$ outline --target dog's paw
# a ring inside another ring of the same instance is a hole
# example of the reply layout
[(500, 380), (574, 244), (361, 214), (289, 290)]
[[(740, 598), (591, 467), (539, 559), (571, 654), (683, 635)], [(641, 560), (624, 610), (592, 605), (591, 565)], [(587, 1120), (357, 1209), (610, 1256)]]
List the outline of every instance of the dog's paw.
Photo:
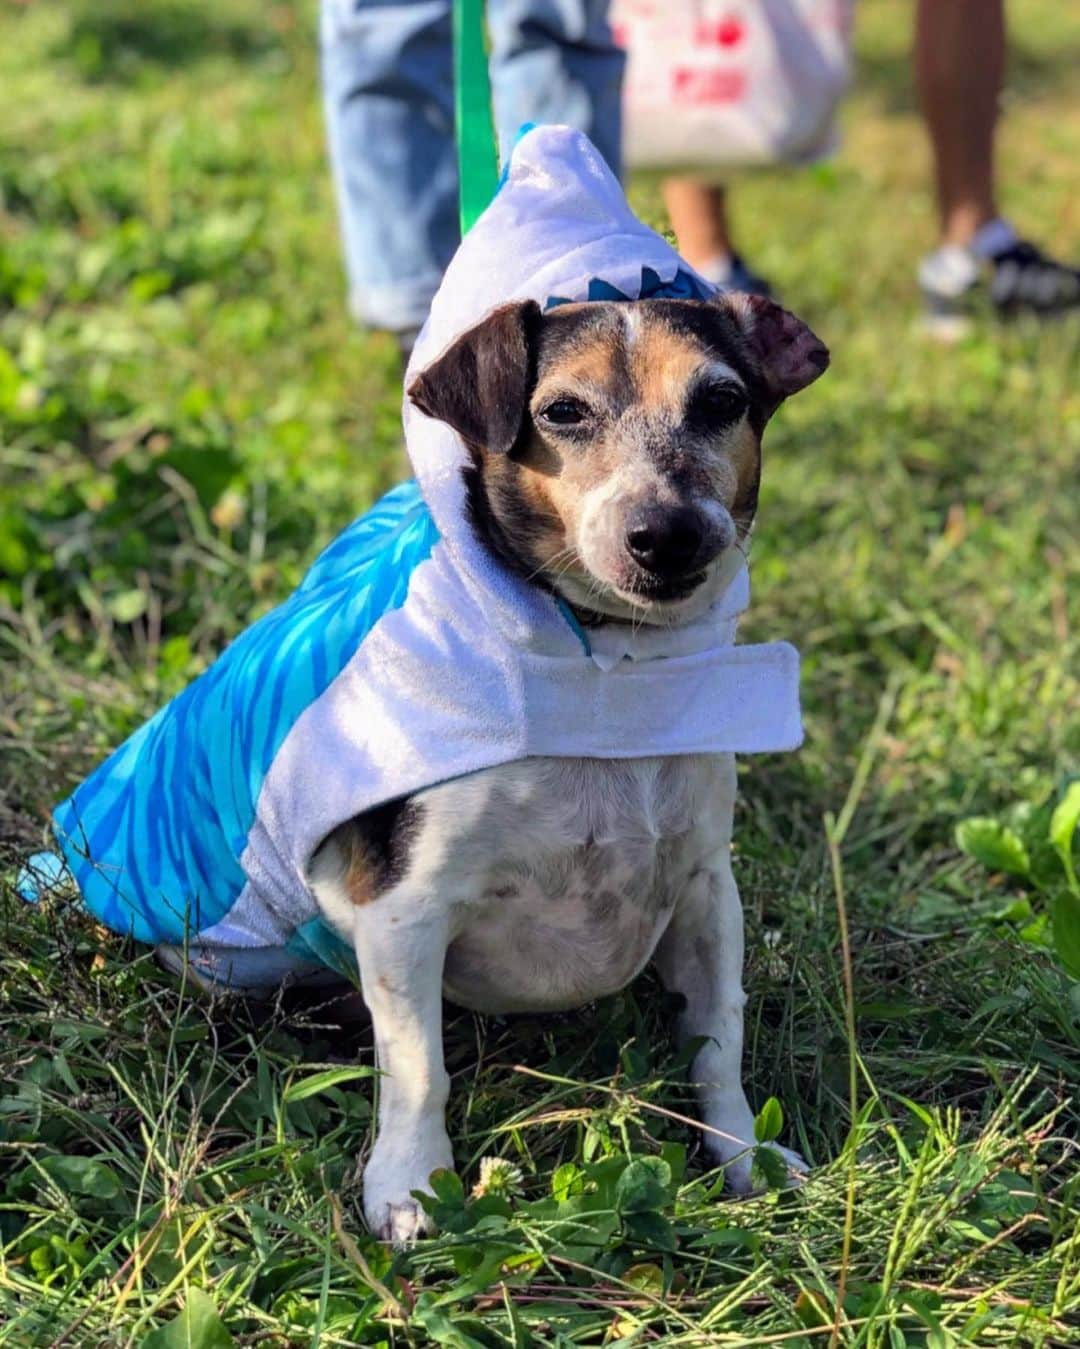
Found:
[(381, 1203), (376, 1207), (365, 1204), (365, 1217), (370, 1230), (378, 1240), (389, 1243), (396, 1247), (408, 1247), (420, 1238), (433, 1233), (433, 1222), (414, 1198), (391, 1204)]
[[(724, 1167), (725, 1188), (737, 1195), (749, 1194), (762, 1187), (757, 1183), (754, 1174), (754, 1148), (734, 1158), (727, 1160), (717, 1159)], [(762, 1146), (775, 1154), (783, 1165), (786, 1173), (784, 1188), (793, 1188), (801, 1185), (809, 1169), (808, 1163), (797, 1152), (775, 1143), (769, 1143)]]
[(453, 1168), (452, 1150), (445, 1132), (441, 1130), (429, 1138), (413, 1137), (402, 1147), (396, 1138), (385, 1144), (380, 1136), (364, 1170), (363, 1181), (363, 1209), (369, 1229), (378, 1239), (391, 1242), (396, 1246), (405, 1246), (434, 1231), (434, 1225), (420, 1204), (413, 1196), (413, 1191), (430, 1192), (429, 1178), (433, 1171)]

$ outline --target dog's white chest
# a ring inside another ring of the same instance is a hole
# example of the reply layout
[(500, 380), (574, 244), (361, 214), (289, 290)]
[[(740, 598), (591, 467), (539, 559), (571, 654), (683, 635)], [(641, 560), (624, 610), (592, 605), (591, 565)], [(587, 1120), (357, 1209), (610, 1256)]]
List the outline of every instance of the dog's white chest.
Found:
[(624, 761), (531, 759), (481, 773), (424, 794), (425, 822), (419, 848), (441, 853), (442, 882), (456, 899), (444, 986), (450, 999), (484, 1012), (569, 1008), (624, 987), (648, 961), (678, 899), (719, 831), (729, 829), (731, 802), (722, 759), (701, 757)]

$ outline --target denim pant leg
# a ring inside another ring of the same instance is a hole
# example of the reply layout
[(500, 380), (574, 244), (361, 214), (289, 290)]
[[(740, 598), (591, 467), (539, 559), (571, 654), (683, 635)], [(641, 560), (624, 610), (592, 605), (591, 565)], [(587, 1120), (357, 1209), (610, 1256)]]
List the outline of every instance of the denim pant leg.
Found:
[(450, 0), (322, 0), (321, 23), (322, 75), (330, 154), (337, 194), (352, 313), (372, 326), (402, 332), (420, 327), (458, 240), (456, 154), (454, 136)]
[[(420, 327), (459, 237), (449, 0), (321, 0), (322, 73), (331, 159), (337, 193), (353, 314), (373, 326), (403, 332)], [(607, 0), (490, 0), (487, 7), (492, 49), (492, 86), (503, 159), (523, 121), (568, 123), (587, 131), (615, 171), (619, 172), (620, 100), (623, 56), (613, 43), (606, 19)]]
[(587, 133), (618, 177), (621, 166), (621, 93), (625, 56), (615, 44), (607, 18), (608, 0), (489, 0), (487, 7), (491, 47), (491, 78), (502, 160), (507, 159), (522, 122), (569, 124)]

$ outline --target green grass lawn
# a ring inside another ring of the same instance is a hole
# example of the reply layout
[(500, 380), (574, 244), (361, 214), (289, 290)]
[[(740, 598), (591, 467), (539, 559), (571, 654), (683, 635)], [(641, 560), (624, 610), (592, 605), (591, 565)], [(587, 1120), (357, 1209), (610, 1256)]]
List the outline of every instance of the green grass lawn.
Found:
[[(112, 938), (60, 901), (30, 910), (9, 888), (20, 857), (47, 844), (49, 806), (251, 621), (286, 595), (320, 547), (394, 479), (399, 459), (397, 360), (389, 340), (356, 332), (347, 318), (317, 89), (313, 7), (306, 3), (10, 0), (0, 8), (0, 1310), (0, 1344), (90, 1346), (671, 1344), (825, 1346), (1061, 1345), (1080, 1343), (1080, 985), (1068, 974), (1071, 900), (1063, 863), (1047, 841), (1051, 813), (1078, 764), (1080, 325), (994, 326), (946, 349), (921, 336), (912, 269), (934, 235), (926, 152), (909, 85), (907, 3), (860, 4), (860, 80), (846, 108), (846, 148), (829, 167), (740, 182), (735, 212), (747, 253), (833, 348), (833, 370), (779, 417), (768, 438), (748, 638), (791, 638), (804, 653), (805, 749), (743, 763), (736, 860), (749, 922), (747, 1079), (753, 1102), (780, 1101), (785, 1135), (816, 1167), (803, 1190), (729, 1202), (701, 1162), (667, 1002), (650, 976), (582, 1015), (500, 1021), (447, 1013), (450, 1125), (464, 1191), (446, 1181), (437, 1204), (443, 1235), (395, 1255), (364, 1233), (355, 1164), (371, 1143), (370, 1087), (349, 1065), (371, 1063), (367, 1034), (327, 1005), (199, 1005), (134, 946)], [(1056, 0), (1018, 0), (1002, 150), (1005, 208), (1037, 239), (1080, 256), (1080, 13)], [(505, 1157), (521, 1174), (470, 1200), (482, 1157)], [(839, 896), (846, 898), (854, 998), (846, 1005)], [(661, 222), (654, 185), (631, 186), (645, 217)]]

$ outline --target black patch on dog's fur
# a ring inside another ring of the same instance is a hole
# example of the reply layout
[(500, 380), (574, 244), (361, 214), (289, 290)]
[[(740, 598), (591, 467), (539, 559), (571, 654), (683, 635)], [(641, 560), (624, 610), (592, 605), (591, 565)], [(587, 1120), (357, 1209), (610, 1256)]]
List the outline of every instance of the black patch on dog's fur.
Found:
[[(544, 522), (538, 519), (534, 504), (526, 499), (520, 491), (517, 479), (508, 475), (495, 484), (490, 483), (483, 469), (480, 452), (471, 450), (473, 461), (462, 470), (466, 491), (466, 511), (471, 526), (482, 543), (513, 571), (552, 593), (555, 589), (545, 576), (537, 571), (540, 562), (531, 549), (544, 535)], [(492, 501), (492, 491), (497, 499)]]
[[(538, 518), (535, 501), (525, 498), (514, 475), (504, 472), (497, 476), (485, 474), (483, 463), (484, 442), (472, 443), (466, 437), (471, 461), (463, 470), (468, 519), (482, 543), (515, 572), (555, 594), (555, 586), (537, 570), (542, 562), (535, 549), (553, 522)], [(521, 410), (514, 444), (508, 451), (508, 458), (515, 462), (530, 424), (528, 404), (540, 372), (566, 355), (567, 351), (612, 322), (613, 317), (607, 305), (591, 305), (560, 313), (559, 309), (545, 319), (537, 311), (535, 324), (530, 320), (525, 329), (530, 348), (524, 384), (521, 388)]]
[(411, 848), (421, 828), (424, 811), (423, 804), (411, 796), (383, 803), (348, 820), (336, 828), (320, 846), (319, 851), (329, 846), (336, 847), (344, 864), (349, 896), (355, 905), (370, 902), (402, 880), (408, 871)]
[(423, 817), (423, 805), (413, 798), (403, 798), (377, 806), (356, 817), (350, 822), (354, 835), (354, 840), (359, 843), (376, 872), (376, 889), (381, 892), (398, 883), (407, 872), (410, 848), (419, 832)]
[(535, 336), (541, 320), (541, 310), (533, 300), (504, 304), (460, 337), (440, 356), (417, 375), (408, 388), (408, 397), (422, 412), (453, 427), (468, 443), (496, 453), (509, 453), (520, 435), (534, 372)]

